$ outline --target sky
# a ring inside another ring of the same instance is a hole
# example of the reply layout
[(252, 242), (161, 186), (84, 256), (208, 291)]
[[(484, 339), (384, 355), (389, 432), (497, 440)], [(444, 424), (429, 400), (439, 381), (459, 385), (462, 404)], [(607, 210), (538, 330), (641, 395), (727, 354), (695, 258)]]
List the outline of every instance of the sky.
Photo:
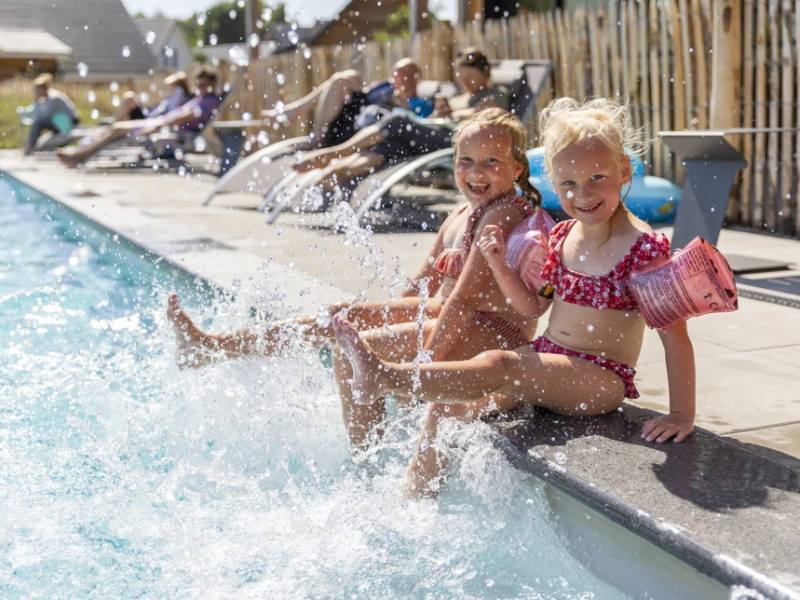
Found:
[[(159, 10), (164, 16), (182, 19), (216, 4), (219, 0), (121, 0), (130, 14), (141, 12), (148, 16), (154, 16)], [(296, 20), (300, 26), (308, 26), (319, 19), (329, 19), (335, 15), (347, 4), (349, 0), (285, 0), (288, 20)], [(429, 0), (429, 6), (442, 20), (454, 20), (456, 12), (456, 0)]]

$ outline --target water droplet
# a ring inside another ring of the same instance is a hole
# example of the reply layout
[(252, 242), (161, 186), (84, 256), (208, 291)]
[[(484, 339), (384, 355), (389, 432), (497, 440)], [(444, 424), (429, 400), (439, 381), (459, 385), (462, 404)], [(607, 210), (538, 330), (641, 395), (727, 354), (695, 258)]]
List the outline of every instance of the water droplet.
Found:
[(128, 58), (126, 57), (130, 57), (131, 53), (131, 51), (129, 46), (123, 46), (121, 52), (123, 57)]
[(285, 83), (286, 79), (284, 74), (279, 72), (276, 76), (276, 80), (279, 85), (283, 86)]
[(87, 101), (90, 103), (94, 103), (96, 100), (96, 94), (94, 90), (89, 90), (87, 93)]
[(580, 409), (583, 410), (587, 410), (588, 408), (588, 407), (585, 403), (581, 403), (579, 406)]
[(88, 67), (85, 63), (81, 62), (77, 64), (77, 71), (80, 77), (85, 77), (88, 73)]
[(90, 116), (92, 120), (98, 120), (100, 116), (99, 110), (95, 108), (91, 111)]
[(115, 95), (112, 96), (111, 102), (112, 106), (117, 107), (119, 107), (121, 102), (119, 96), (115, 94)]
[(213, 34), (212, 34), (210, 35), (209, 36), (209, 44), (213, 46), (217, 45), (218, 41), (218, 39), (217, 35)]
[(264, 146), (268, 145), (270, 141), (269, 134), (268, 136), (267, 132), (262, 130), (257, 135), (257, 141), (259, 145)]
[(310, 48), (306, 47), (303, 51), (303, 55), (305, 59), (310, 59), (312, 56), (312, 51)]
[(237, 11), (233, 9), (231, 9), (228, 14), (230, 19), (233, 20), (235, 20), (237, 16)]
[(206, 23), (206, 15), (202, 13), (198, 15), (196, 20), (197, 24), (197, 25), (202, 26)]
[(495, 581), (492, 579), (487, 579), (485, 582), (486, 587), (492, 587), (495, 585)]
[(586, 331), (593, 332), (595, 328), (594, 325), (589, 324)]
[(587, 256), (583, 254), (582, 254), (580, 255), (579, 256), (579, 260), (582, 262), (586, 260)]
[(567, 191), (565, 195), (567, 199), (568, 198), (570, 199), (574, 198), (574, 192), (572, 191)]
[(258, 34), (254, 33), (252, 33), (248, 38), (248, 45), (252, 48), (257, 48), (260, 42), (260, 38)]
[(113, 93), (115, 93), (119, 91), (119, 86), (118, 82), (114, 81), (112, 81), (109, 85), (109, 90)]
[(145, 42), (149, 45), (154, 43), (156, 36), (155, 32), (151, 30), (147, 32), (145, 38)]
[(174, 54), (174, 49), (171, 47), (165, 47), (164, 50), (165, 56), (168, 57), (172, 57)]

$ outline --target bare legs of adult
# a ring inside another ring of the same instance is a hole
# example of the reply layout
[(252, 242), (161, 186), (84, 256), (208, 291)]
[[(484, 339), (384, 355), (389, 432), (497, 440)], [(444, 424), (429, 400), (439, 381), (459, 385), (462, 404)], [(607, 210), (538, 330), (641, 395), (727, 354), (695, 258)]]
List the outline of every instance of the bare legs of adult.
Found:
[(129, 135), (133, 129), (142, 128), (146, 121), (140, 120), (138, 121), (124, 121), (113, 124), (107, 127), (99, 137), (90, 143), (78, 148), (68, 149), (56, 149), (56, 153), (60, 161), (67, 167), (74, 168), (87, 160), (96, 153), (118, 139), (121, 139)]
[(353, 93), (362, 89), (363, 81), (361, 74), (354, 70), (347, 70), (335, 74), (309, 94), (298, 100), (285, 106), (282, 110), (272, 109), (263, 110), (261, 114), (263, 118), (271, 120), (278, 120), (282, 114), (287, 124), (295, 122), (304, 114), (309, 111), (314, 110), (313, 127), (307, 149), (312, 149), (320, 146), (325, 131), (341, 112), (344, 107), (353, 97)]

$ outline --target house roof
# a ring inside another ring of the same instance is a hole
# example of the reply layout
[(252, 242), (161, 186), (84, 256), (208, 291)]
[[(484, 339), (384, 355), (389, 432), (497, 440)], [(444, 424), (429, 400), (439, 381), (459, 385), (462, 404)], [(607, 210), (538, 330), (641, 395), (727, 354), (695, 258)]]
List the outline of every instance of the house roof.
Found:
[[(156, 56), (160, 54), (161, 50), (168, 45), (170, 39), (179, 25), (178, 20), (164, 19), (136, 19), (135, 23), (152, 54)], [(153, 40), (148, 43), (148, 37), (152, 31)]]
[[(1, 0), (0, 5), (0, 28), (37, 30), (46, 32), (72, 49), (72, 55), (59, 62), (65, 77), (78, 77), (77, 64), (84, 63), (88, 69), (87, 79), (116, 77), (146, 73), (155, 66), (154, 59), (143, 40), (142, 36), (120, 0)], [(126, 47), (128, 56), (123, 56)]]
[(274, 54), (278, 54), (296, 49), (298, 47), (304, 45), (310, 46), (314, 44), (319, 37), (330, 27), (333, 21), (319, 21), (310, 28), (299, 28), (287, 23), (274, 23), (268, 28), (263, 37), (274, 41), (275, 45)]
[(60, 58), (68, 57), (74, 51), (69, 46), (45, 31), (28, 29), (12, 29), (0, 28), (0, 58), (25, 58), (29, 59)]

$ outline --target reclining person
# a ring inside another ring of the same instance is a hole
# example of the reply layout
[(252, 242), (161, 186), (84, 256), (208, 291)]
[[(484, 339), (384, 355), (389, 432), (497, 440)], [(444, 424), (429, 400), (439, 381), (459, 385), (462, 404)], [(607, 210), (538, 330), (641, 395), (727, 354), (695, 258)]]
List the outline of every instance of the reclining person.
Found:
[(313, 126), (308, 143), (302, 149), (330, 147), (344, 142), (353, 136), (371, 116), (370, 112), (378, 108), (403, 108), (421, 117), (428, 117), (433, 109), (433, 101), (417, 96), (417, 85), (419, 81), (419, 67), (412, 58), (404, 58), (393, 65), (391, 78), (387, 81), (376, 82), (365, 88), (361, 75), (356, 70), (348, 70), (336, 73), (306, 96), (279, 109), (265, 109), (260, 115), (265, 119), (288, 124), (298, 121), (307, 111), (314, 110)]
[(377, 123), (362, 129), (346, 142), (329, 148), (324, 148), (310, 152), (293, 166), (296, 171), (305, 172), (316, 169), (317, 173), (309, 184), (320, 187), (327, 192), (334, 192), (342, 185), (352, 180), (372, 173), (384, 166), (389, 166), (416, 156), (452, 147), (452, 130), (434, 125), (422, 123), (410, 116), (392, 113), (383, 118)]
[(32, 122), (27, 141), (23, 144), (23, 151), (26, 156), (37, 150), (37, 142), (44, 131), (50, 131), (57, 135), (69, 132), (79, 121), (79, 114), (74, 104), (68, 96), (61, 92), (52, 88), (53, 76), (46, 72), (33, 80), (33, 88), (35, 100), (34, 104), (25, 108), (19, 107), (17, 111), (21, 118), (29, 118)]
[(139, 94), (129, 91), (124, 94), (119, 108), (115, 116), (115, 121), (132, 120), (139, 120), (163, 115), (176, 109), (192, 99), (188, 84), (188, 75), (183, 71), (179, 71), (168, 76), (164, 79), (165, 91), (163, 100), (154, 106), (148, 107)]
[(462, 93), (448, 101), (444, 99), (437, 99), (435, 110), (436, 116), (449, 117), (456, 121), (466, 118), (478, 111), (487, 108), (501, 108), (505, 110), (510, 110), (510, 93), (504, 86), (495, 84), (491, 79), (491, 66), (487, 55), (476, 47), (469, 47), (460, 52), (455, 63), (456, 79)]
[[(423, 123), (409, 115), (393, 113), (382, 118), (377, 124), (364, 128), (344, 143), (328, 148), (319, 149), (304, 156), (293, 168), (301, 173), (318, 168), (318, 173), (310, 183), (322, 188), (325, 192), (334, 192), (336, 188), (356, 178), (365, 176), (384, 166), (389, 166), (412, 157), (451, 147), (451, 134), (448, 126), (442, 127), (432, 123)], [(487, 56), (477, 48), (469, 47), (460, 53), (456, 63), (456, 78), (463, 92), (450, 102), (437, 102), (433, 117), (448, 117), (453, 121), (462, 120), (485, 108), (501, 108), (508, 111), (510, 104), (510, 94), (504, 87), (495, 85), (491, 80), (491, 67)]]
[(75, 168), (115, 141), (130, 136), (136, 137), (151, 134), (165, 127), (170, 127), (179, 132), (194, 133), (200, 132), (214, 115), (221, 102), (221, 98), (216, 94), (217, 74), (213, 68), (206, 66), (199, 69), (196, 78), (197, 96), (176, 109), (159, 117), (130, 121), (119, 121), (103, 129), (99, 137), (89, 143), (74, 149), (65, 149), (56, 151), (59, 160), (68, 167)]

